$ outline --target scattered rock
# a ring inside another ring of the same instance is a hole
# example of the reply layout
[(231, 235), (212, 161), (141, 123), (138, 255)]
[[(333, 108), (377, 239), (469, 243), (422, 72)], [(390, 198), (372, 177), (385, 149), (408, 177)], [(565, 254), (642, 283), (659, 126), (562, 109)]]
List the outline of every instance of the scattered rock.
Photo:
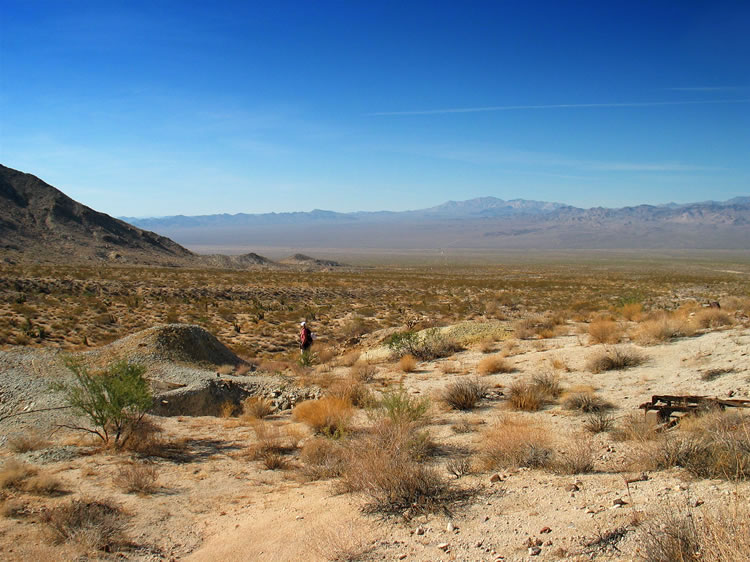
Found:
[(528, 552), (530, 556), (537, 556), (541, 554), (541, 550), (543, 550), (538, 546), (532, 546), (534, 547), (529, 547)]
[(552, 533), (551, 532), (551, 528), (547, 526), (546, 526), (540, 530), (540, 534)]
[(443, 550), (443, 551), (447, 551), (450, 545), (448, 544), (450, 543), (442, 542), (444, 543), (439, 543), (437, 546), (437, 548)]
[(497, 474), (493, 474), (490, 478), (490, 483), (493, 483), (502, 482), (502, 479), (500, 475), (496, 473)]

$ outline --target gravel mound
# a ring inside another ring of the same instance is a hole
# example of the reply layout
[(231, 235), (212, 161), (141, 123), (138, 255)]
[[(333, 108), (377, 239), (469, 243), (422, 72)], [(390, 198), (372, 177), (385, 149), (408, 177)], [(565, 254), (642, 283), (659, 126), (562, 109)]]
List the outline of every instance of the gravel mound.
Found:
[(237, 365), (245, 362), (241, 359), (209, 332), (197, 325), (179, 324), (168, 324), (155, 326), (125, 337), (99, 349), (87, 354), (94, 363), (108, 363), (114, 360), (123, 359), (149, 366), (156, 362), (178, 362), (210, 368), (222, 365)]

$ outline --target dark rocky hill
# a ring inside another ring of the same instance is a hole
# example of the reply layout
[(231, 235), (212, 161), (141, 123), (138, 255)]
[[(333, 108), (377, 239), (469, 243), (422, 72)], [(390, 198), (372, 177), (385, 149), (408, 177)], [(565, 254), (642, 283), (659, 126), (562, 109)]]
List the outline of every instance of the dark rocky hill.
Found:
[(187, 265), (197, 257), (190, 251), (168, 238), (136, 227), (79, 203), (35, 176), (0, 165), (0, 247), (6, 259), (37, 262), (88, 261), (135, 263), (162, 265)]

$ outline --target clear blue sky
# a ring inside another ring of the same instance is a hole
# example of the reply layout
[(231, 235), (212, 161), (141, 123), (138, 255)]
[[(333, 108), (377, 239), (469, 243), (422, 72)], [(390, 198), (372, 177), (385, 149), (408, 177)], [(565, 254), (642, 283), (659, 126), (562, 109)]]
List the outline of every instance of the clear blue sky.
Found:
[(582, 206), (721, 200), (750, 193), (750, 2), (699, 1), (406, 2), (402, 1), (137, 2), (0, 0), (0, 162), (41, 177), (83, 203), (118, 217), (330, 209), (339, 211), (418, 208), (485, 195), (557, 201)]

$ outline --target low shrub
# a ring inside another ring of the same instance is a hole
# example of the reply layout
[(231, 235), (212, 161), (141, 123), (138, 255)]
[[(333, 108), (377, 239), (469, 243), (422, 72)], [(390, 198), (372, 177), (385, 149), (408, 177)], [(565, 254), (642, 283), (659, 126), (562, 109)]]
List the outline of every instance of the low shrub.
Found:
[(613, 346), (599, 350), (589, 357), (586, 363), (586, 368), (593, 373), (599, 373), (612, 370), (619, 370), (640, 365), (645, 361), (645, 357), (639, 352), (632, 348), (621, 346)]
[(614, 344), (619, 342), (622, 336), (622, 329), (614, 320), (600, 318), (591, 322), (588, 327), (589, 341), (593, 344)]
[(95, 500), (77, 499), (42, 512), (41, 521), (52, 531), (53, 541), (57, 543), (70, 542), (80, 542), (95, 550), (115, 550), (111, 548), (124, 541), (124, 531), (127, 524), (127, 517), (122, 509), (117, 505), (107, 500)]
[(358, 408), (366, 408), (371, 406), (375, 400), (370, 390), (364, 383), (357, 380), (351, 377), (337, 381), (330, 385), (325, 396), (338, 398), (343, 400)]
[(547, 468), (553, 466), (554, 454), (550, 439), (551, 434), (546, 427), (532, 422), (519, 416), (504, 416), (483, 433), (480, 441), (479, 462), (485, 470), (514, 467)]
[(415, 371), (417, 367), (417, 361), (415, 357), (410, 354), (406, 354), (400, 358), (398, 364), (400, 370), (406, 373), (410, 373)]
[(514, 368), (511, 362), (501, 355), (493, 355), (483, 358), (478, 365), (478, 372), (482, 375), (488, 375), (500, 373), (509, 373), (514, 371)]
[(452, 408), (458, 410), (468, 410), (473, 409), (486, 393), (488, 388), (486, 384), (476, 379), (462, 379), (450, 384), (442, 391), (441, 396), (442, 401)]
[(13, 458), (6, 460), (0, 472), (0, 489), (13, 488), (20, 489), (24, 481), (38, 472), (36, 468), (26, 463), (21, 462)]
[(385, 344), (397, 359), (409, 354), (422, 361), (426, 361), (449, 356), (462, 349), (461, 345), (451, 337), (441, 332), (440, 328), (431, 328), (419, 333), (414, 331), (396, 332), (386, 339)]
[(156, 465), (143, 463), (130, 463), (121, 467), (115, 477), (114, 482), (127, 493), (152, 494), (158, 489), (158, 469)]
[(605, 411), (598, 411), (589, 413), (584, 423), (584, 429), (592, 434), (601, 433), (610, 431), (614, 426), (614, 417)]
[(750, 418), (741, 414), (720, 411), (685, 419), (681, 423), (678, 431), (664, 434), (656, 447), (651, 448), (648, 457), (653, 461), (655, 468), (661, 469), (681, 466), (698, 478), (718, 478), (732, 480), (744, 480), (750, 478)]
[(41, 449), (48, 446), (49, 442), (46, 438), (42, 436), (35, 430), (32, 430), (25, 433), (13, 435), (8, 438), (6, 444), (9, 450), (15, 453), (23, 453)]
[(549, 400), (558, 398), (562, 392), (562, 388), (559, 377), (556, 374), (547, 372), (539, 373), (532, 376), (532, 385), (543, 393)]
[(652, 345), (669, 341), (677, 337), (692, 335), (692, 331), (685, 320), (674, 316), (666, 312), (662, 312), (652, 317), (642, 321), (633, 332), (631, 336), (633, 340), (642, 345)]
[(656, 425), (649, 422), (642, 413), (636, 412), (632, 412), (626, 415), (614, 429), (611, 434), (614, 439), (618, 441), (648, 441), (658, 438), (658, 434)]
[(67, 402), (75, 412), (87, 418), (94, 427), (72, 427), (97, 435), (107, 445), (112, 437), (115, 447), (123, 447), (132, 435), (132, 431), (141, 421), (153, 404), (153, 399), (148, 382), (144, 377), (145, 366), (119, 361), (112, 363), (100, 373), (92, 375), (82, 363), (70, 360), (66, 364), (75, 376), (75, 384), (55, 384), (52, 388), (63, 393)]
[(555, 460), (551, 468), (554, 472), (562, 474), (583, 474), (593, 472), (594, 468), (594, 457), (593, 446), (591, 442), (586, 440), (578, 439), (573, 444), (556, 456)]
[(377, 368), (368, 362), (369, 361), (358, 360), (350, 367), (349, 377), (355, 381), (364, 383), (372, 381), (375, 377), (377, 373)]
[(303, 463), (303, 472), (309, 479), (314, 480), (325, 479), (340, 476), (343, 472), (347, 457), (345, 448), (337, 441), (319, 437), (315, 437), (306, 441), (301, 450), (300, 455), (300, 459)]
[(349, 445), (346, 465), (340, 481), (340, 490), (363, 494), (370, 499), (366, 507), (368, 511), (402, 515), (407, 509), (414, 513), (442, 510), (451, 499), (451, 488), (435, 469), (420, 461), (414, 443), (420, 443), (419, 434), (415, 432), (414, 424), (395, 424), (388, 420), (383, 420), (371, 431), (355, 440)]
[(609, 402), (589, 391), (583, 391), (579, 392), (571, 392), (563, 398), (563, 407), (570, 410), (575, 410), (586, 413), (602, 412), (613, 408), (614, 406)]
[(665, 506), (640, 528), (637, 538), (641, 553), (641, 558), (647, 562), (725, 562), (729, 560), (750, 560), (750, 512), (746, 503), (720, 509), (701, 509), (699, 514), (692, 508), (676, 505)]
[(386, 417), (394, 423), (415, 422), (421, 423), (425, 421), (429, 405), (429, 399), (425, 397), (410, 396), (405, 389), (399, 388), (398, 390), (390, 391), (383, 394), (378, 404), (378, 409), (375, 411), (376, 417)]
[(727, 312), (720, 309), (712, 308), (704, 308), (697, 312), (692, 320), (699, 329), (714, 329), (734, 324), (734, 319)]
[(620, 310), (623, 317), (627, 320), (631, 321), (635, 321), (639, 320), (642, 314), (643, 308), (641, 303), (627, 303), (622, 306)]
[(331, 435), (337, 435), (347, 431), (353, 413), (351, 403), (343, 399), (335, 397), (326, 397), (316, 400), (307, 400), (297, 405), (292, 412), (292, 419), (306, 424), (316, 432)]
[(507, 390), (507, 399), (508, 403), (513, 409), (521, 411), (539, 411), (547, 402), (547, 396), (544, 391), (533, 384), (526, 381), (514, 381)]
[(268, 416), (273, 412), (274, 408), (271, 402), (263, 397), (257, 396), (253, 396), (245, 399), (242, 403), (243, 418), (250, 420), (260, 420)]

